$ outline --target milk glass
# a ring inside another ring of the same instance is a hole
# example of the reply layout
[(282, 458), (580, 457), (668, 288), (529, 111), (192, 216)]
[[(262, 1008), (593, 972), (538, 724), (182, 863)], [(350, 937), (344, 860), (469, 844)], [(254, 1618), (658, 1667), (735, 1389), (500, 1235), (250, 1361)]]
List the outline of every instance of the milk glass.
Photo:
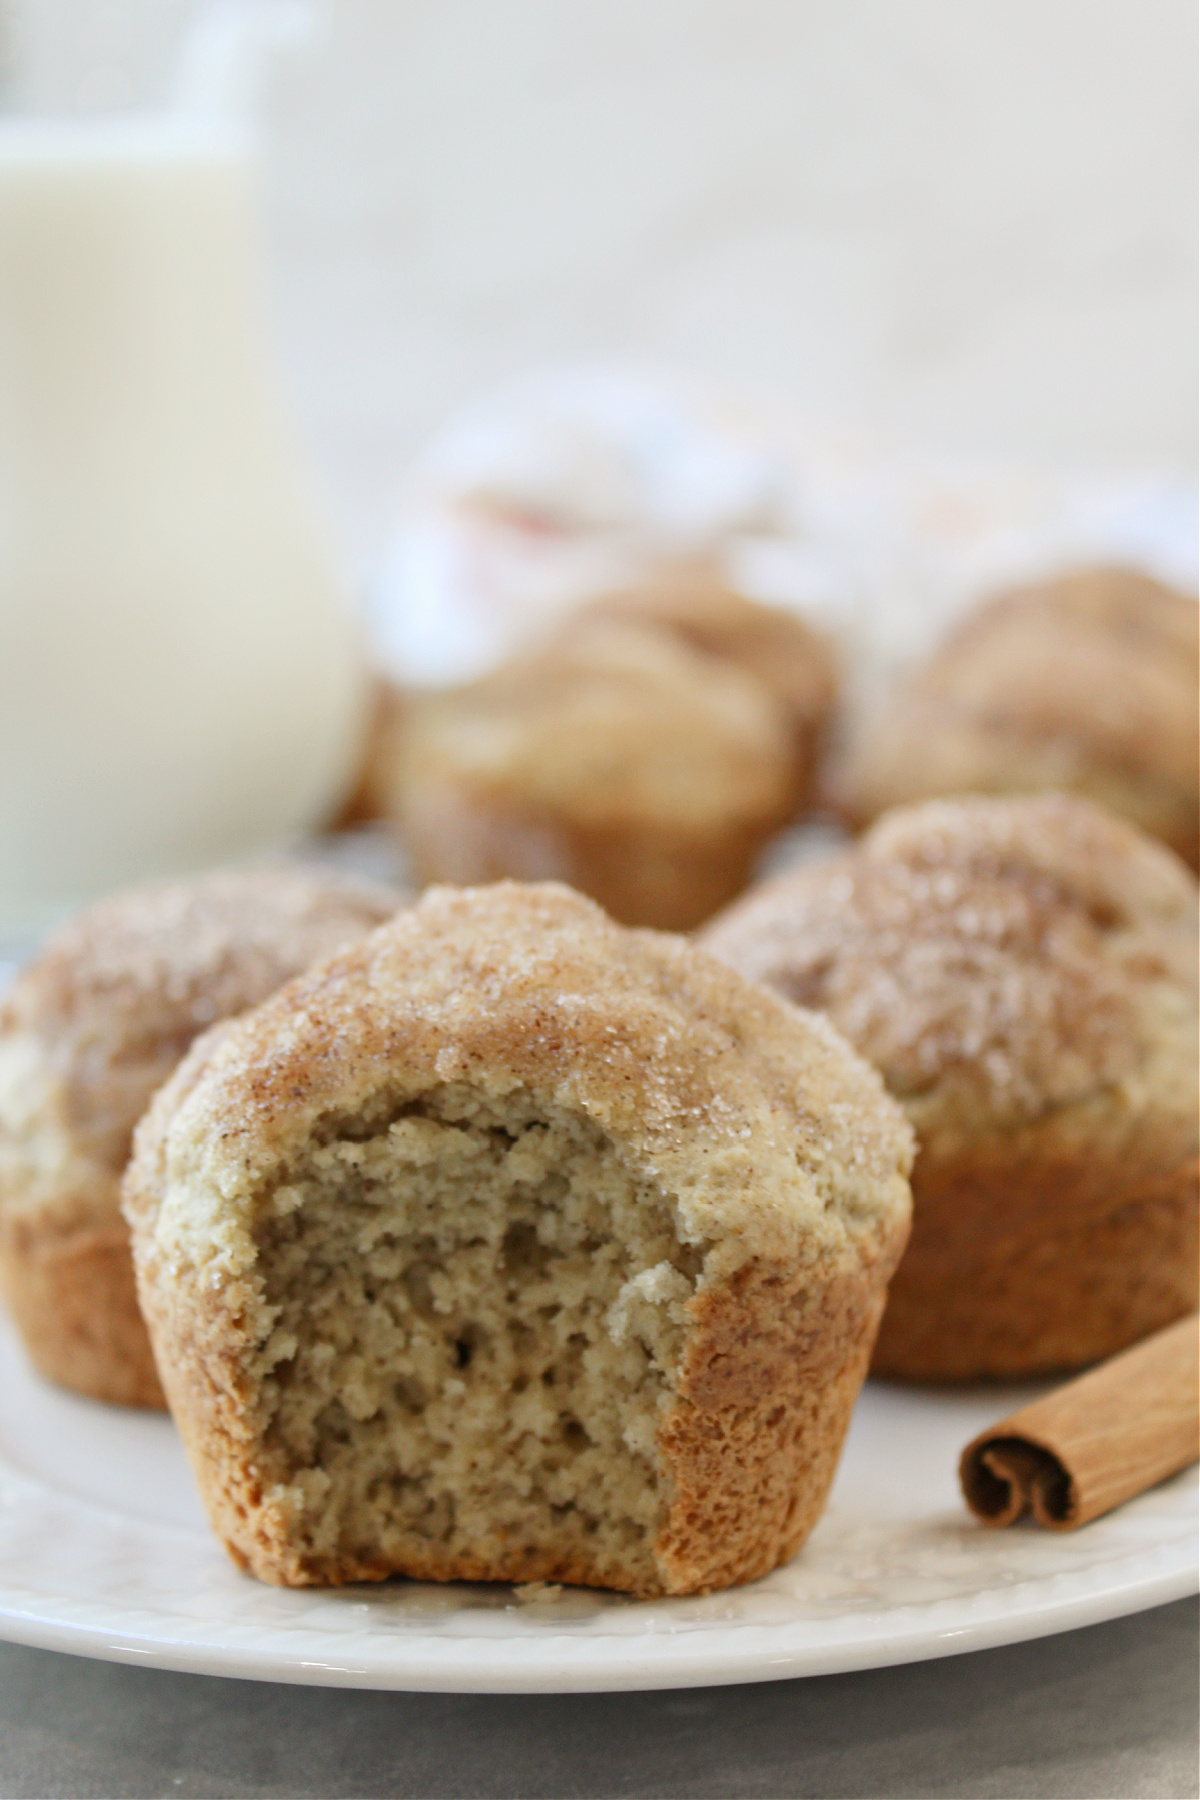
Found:
[(322, 819), (350, 775), (361, 728), (364, 680), (357, 627), (331, 573), (329, 554), (274, 381), (258, 267), (251, 140), (236, 124), (166, 114), (138, 118), (0, 123), (0, 935), (36, 928), (87, 897), (135, 879), (199, 866), (277, 843)]

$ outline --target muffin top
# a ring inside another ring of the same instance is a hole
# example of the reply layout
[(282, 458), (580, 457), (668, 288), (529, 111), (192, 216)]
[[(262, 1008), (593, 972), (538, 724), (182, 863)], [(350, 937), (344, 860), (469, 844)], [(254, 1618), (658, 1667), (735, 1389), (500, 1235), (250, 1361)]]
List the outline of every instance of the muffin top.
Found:
[(888, 813), (855, 847), (826, 861), (784, 874), (747, 895), (700, 933), (702, 946), (801, 1005), (820, 1008), (876, 1066), (917, 1127), (923, 1151), (953, 1153), (973, 1135), (1015, 1129), (1073, 1107), (1099, 1106), (1127, 1132), (1135, 1118), (1145, 1153), (1175, 1167), (1195, 1137), (1197, 882), (1177, 858), (1129, 825), (1080, 797), (1052, 794), (1025, 798), (940, 800)]
[(480, 681), (415, 706), (407, 732), (402, 783), (450, 783), (481, 798), (594, 826), (664, 823), (682, 830), (705, 830), (713, 820), (782, 821), (790, 811), (791, 742), (780, 708), (760, 683), (735, 666), (693, 649), (676, 637), (652, 626), (597, 619), (577, 622), (535, 652), (509, 663)]
[(725, 1275), (754, 1257), (793, 1264), (815, 1258), (892, 1255), (907, 1224), (911, 1132), (878, 1078), (825, 1020), (794, 1009), (674, 936), (619, 928), (595, 905), (563, 886), (502, 883), (476, 889), (431, 888), (416, 906), (289, 986), (251, 1014), (201, 1039), (140, 1125), (125, 1188), (126, 1212), (156, 1256), (239, 1272), (253, 1262), (252, 1230), (294, 1161), (314, 1139), (382, 1135), (419, 1102), (449, 1089), (492, 1102), (505, 1096), (583, 1115), (605, 1134), (629, 1167), (675, 1198), (682, 1240), (704, 1247), (708, 1276)]
[(723, 582), (710, 567), (665, 569), (656, 577), (590, 602), (583, 615), (652, 624), (678, 637), (693, 648), (732, 662), (763, 684), (782, 703), (796, 729), (819, 727), (827, 718), (835, 699), (836, 677), (831, 648), (824, 637), (792, 612), (754, 601)]
[(1198, 781), (1197, 777), (1199, 608), (1195, 601), (1133, 571), (1096, 569), (999, 595), (964, 619), (927, 664), (867, 729), (845, 776), (849, 811), (865, 819), (896, 803), (964, 791), (1015, 792), (1057, 788), (1085, 792), (1165, 840), (1194, 865), (1197, 855)]
[(127, 1159), (132, 1131), (155, 1089), (166, 1079), (197, 1035), (215, 1022), (254, 1006), (292, 976), (392, 916), (401, 896), (383, 888), (283, 865), (212, 873), (130, 889), (93, 905), (52, 936), (39, 956), (21, 973), (0, 1008), (0, 1121), (18, 1139), (49, 1107), (80, 1153), (118, 1174)]

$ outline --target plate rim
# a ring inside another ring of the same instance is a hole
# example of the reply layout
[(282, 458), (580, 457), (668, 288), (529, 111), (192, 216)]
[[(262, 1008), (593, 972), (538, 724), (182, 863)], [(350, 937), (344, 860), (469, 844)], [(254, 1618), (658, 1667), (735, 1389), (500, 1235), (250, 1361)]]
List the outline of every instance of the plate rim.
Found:
[[(1142, 1549), (1102, 1565), (1107, 1578), (1097, 1583), (1093, 1569), (1037, 1578), (980, 1593), (973, 1602), (955, 1598), (786, 1623), (735, 1623), (710, 1631), (584, 1639), (552, 1630), (523, 1642), (521, 1656), (504, 1662), (501, 1639), (408, 1632), (387, 1640), (387, 1657), (373, 1644), (358, 1667), (345, 1639), (310, 1628), (292, 1653), (263, 1641), (275, 1635), (268, 1626), (236, 1625), (230, 1635), (246, 1642), (214, 1642), (210, 1626), (172, 1637), (159, 1617), (142, 1609), (140, 1616), (157, 1622), (144, 1636), (132, 1628), (140, 1610), (131, 1607), (124, 1626), (69, 1617), (99, 1603), (60, 1599), (40, 1609), (17, 1591), (0, 1585), (0, 1638), (30, 1647), (130, 1665), (227, 1678), (380, 1691), (528, 1694), (646, 1691), (747, 1684), (887, 1667), (1015, 1644), (1148, 1610), (1200, 1591), (1200, 1561), (1184, 1539)], [(1024, 1588), (1043, 1597), (1014, 1605)], [(973, 1603), (977, 1618), (964, 1620), (963, 1609)], [(744, 1640), (734, 1651), (728, 1642), (734, 1634)]]
[[(970, 1557), (969, 1579), (940, 1589), (890, 1577), (920, 1572), (920, 1540), (884, 1546), (889, 1580), (873, 1585), (874, 1539), (866, 1540), (866, 1589), (842, 1605), (839, 1586), (791, 1609), (707, 1607), (694, 1619), (673, 1605), (664, 1613), (612, 1621), (554, 1606), (527, 1611), (509, 1589), (463, 1585), (451, 1603), (440, 1593), (428, 1618), (421, 1595), (392, 1607), (373, 1583), (343, 1589), (346, 1605), (329, 1608), (316, 1590), (288, 1596), (279, 1607), (242, 1606), (215, 1572), (259, 1588), (248, 1576), (237, 1577), (202, 1520), (142, 1512), (123, 1477), (115, 1489), (88, 1478), (81, 1492), (78, 1457), (124, 1455), (140, 1466), (142, 1436), (93, 1435), (111, 1409), (55, 1392), (55, 1404), (84, 1405), (86, 1419), (62, 1419), (46, 1411), (44, 1386), (0, 1323), (0, 1346), (15, 1408), (0, 1447), (0, 1639), (61, 1653), (179, 1672), (300, 1685), (420, 1692), (517, 1694), (646, 1691), (743, 1684), (899, 1665), (1016, 1643), (1119, 1617), (1185, 1597), (1200, 1588), (1199, 1483), (1185, 1470), (1129, 1505), (1144, 1516), (1128, 1530), (1106, 1531), (1126, 1508), (1069, 1535), (1078, 1549), (1060, 1560), (1043, 1554)], [(1027, 1532), (1049, 1545), (1053, 1536), (1028, 1525), (999, 1533), (975, 1524), (945, 1482), (924, 1522), (957, 1520), (995, 1547)], [(80, 1431), (68, 1468), (28, 1461), (25, 1440), (9, 1436), (16, 1420), (35, 1440), (43, 1423), (57, 1446), (73, 1424)], [(888, 1399), (885, 1382), (862, 1418), (873, 1459), (891, 1448), (872, 1434), (905, 1420)], [(853, 1537), (864, 1493), (855, 1488), (856, 1504), (830, 1508)], [(904, 1391), (904, 1403), (947, 1399)], [(967, 1421), (955, 1419), (952, 1434), (957, 1445)], [(853, 1455), (858, 1408), (845, 1451)], [(200, 1546), (213, 1560), (193, 1563)], [(1097, 1532), (1094, 1552), (1082, 1542)]]

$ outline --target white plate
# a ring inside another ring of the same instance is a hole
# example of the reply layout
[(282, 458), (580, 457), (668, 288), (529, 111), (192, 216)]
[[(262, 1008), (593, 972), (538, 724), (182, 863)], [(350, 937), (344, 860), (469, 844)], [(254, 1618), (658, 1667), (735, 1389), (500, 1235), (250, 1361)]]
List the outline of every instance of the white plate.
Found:
[(576, 1589), (522, 1603), (510, 1587), (399, 1583), (326, 1591), (269, 1589), (238, 1573), (207, 1533), (177, 1436), (167, 1419), (77, 1400), (36, 1380), (6, 1326), (0, 1332), (0, 1635), (47, 1648), (166, 1668), (325, 1685), (448, 1691), (547, 1692), (674, 1687), (747, 1681), (885, 1665), (1021, 1640), (1127, 1613), (1184, 1595), (1197, 1585), (1197, 1483), (1192, 1470), (1075, 1534), (988, 1530), (974, 1523), (959, 1499), (955, 1471), (959, 1449), (976, 1431), (1008, 1410), (1019, 1391), (914, 1391), (872, 1384), (861, 1400), (831, 1501), (808, 1545), (792, 1564), (751, 1587), (703, 1598), (639, 1603)]

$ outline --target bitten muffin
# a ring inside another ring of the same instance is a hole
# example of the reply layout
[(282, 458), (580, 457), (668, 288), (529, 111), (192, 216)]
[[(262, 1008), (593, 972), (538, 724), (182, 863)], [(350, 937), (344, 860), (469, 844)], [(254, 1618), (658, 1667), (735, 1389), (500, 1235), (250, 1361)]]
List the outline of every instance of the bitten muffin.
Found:
[(575, 623), (562, 636), (467, 687), (412, 705), (391, 804), (421, 880), (476, 884), (506, 877), (561, 880), (594, 898), (622, 923), (680, 930), (696, 925), (745, 887), (762, 846), (792, 811), (792, 747), (781, 710), (759, 681), (653, 627), (597, 620)]
[(433, 890), (413, 909), (198, 1045), (142, 1121), (125, 1185), (142, 1301), (166, 1388), (214, 1528), (238, 1562), (266, 1581), (297, 1586), (389, 1577), (567, 1581), (651, 1595), (713, 1589), (753, 1579), (794, 1554), (821, 1510), (908, 1223), (911, 1133), (877, 1077), (824, 1020), (794, 1010), (675, 937), (623, 930), (564, 887), (503, 884), (476, 890)]
[(1167, 843), (1195, 868), (1200, 857), (1200, 787), (1198, 783), (1198, 607), (1196, 601), (1133, 571), (1097, 568), (1001, 595), (966, 617), (930, 661), (869, 724), (837, 785), (844, 809), (860, 824), (893, 805), (960, 792), (1017, 793), (1055, 789), (1084, 793)]
[(395, 911), (400, 896), (362, 884), (281, 867), (216, 873), (127, 891), (95, 905), (53, 937), (0, 1004), (0, 1284), (31, 1359), (43, 1375), (81, 1394), (120, 1403), (161, 1407), (164, 1402), (136, 1298), (126, 1225), (120, 1213), (119, 1186), (137, 1120), (196, 1036), (215, 1021), (254, 1005), (315, 960), (372, 928)]
[(678, 637), (693, 648), (731, 662), (761, 683), (782, 707), (791, 735), (793, 755), (792, 811), (798, 815), (811, 801), (819, 756), (831, 719), (838, 689), (832, 648), (824, 637), (792, 612), (756, 602), (727, 585), (706, 565), (665, 568), (657, 577), (592, 601), (582, 616), (611, 618), (652, 624)]
[(1197, 1091), (1196, 880), (1177, 858), (1129, 825), (1079, 797), (938, 801), (888, 814), (849, 852), (766, 883), (706, 929), (700, 941), (714, 954), (800, 1004), (821, 1008), (878, 1070), (917, 1130), (913, 1236), (892, 1290), (874, 1361), (882, 1373), (923, 1378), (1011, 1376), (1072, 1368), (1117, 1351), (1196, 1306)]

